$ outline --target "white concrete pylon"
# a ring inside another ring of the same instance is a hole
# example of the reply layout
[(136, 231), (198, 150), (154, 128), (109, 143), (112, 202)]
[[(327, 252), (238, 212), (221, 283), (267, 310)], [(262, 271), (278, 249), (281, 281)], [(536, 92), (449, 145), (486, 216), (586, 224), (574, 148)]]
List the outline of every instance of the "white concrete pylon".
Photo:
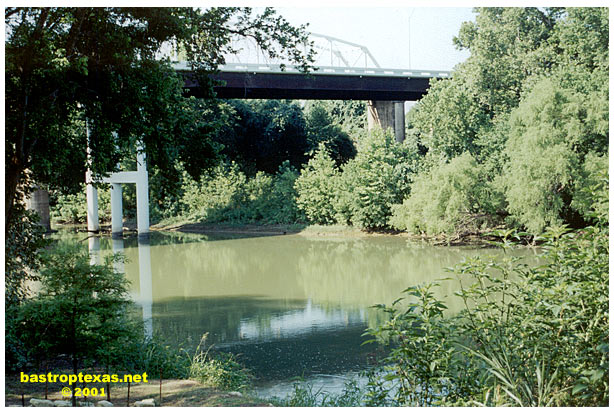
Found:
[(121, 235), (123, 231), (123, 219), (122, 188), (121, 184), (115, 183), (111, 185), (111, 204), (112, 234), (116, 235), (119, 234)]
[(98, 203), (98, 196), (97, 189), (92, 185), (91, 171), (88, 170), (86, 173), (86, 180), (87, 186), (86, 190), (87, 206), (87, 226), (88, 231), (93, 232), (97, 232), (100, 228), (99, 224)]
[[(148, 174), (146, 164), (146, 157), (141, 145), (137, 146), (137, 171), (126, 171), (111, 173), (109, 177), (102, 178), (102, 182), (111, 184), (111, 205), (112, 227), (112, 233), (117, 235), (123, 232), (122, 188), (120, 184), (132, 183), (136, 184), (137, 216), (137, 229), (139, 235), (149, 233), (149, 206), (148, 183)], [(88, 193), (88, 208), (89, 210), (90, 198)], [(90, 222), (88, 213), (88, 224)], [(96, 201), (96, 211), (97, 209), (97, 199)]]
[(148, 183), (148, 174), (146, 164), (146, 157), (142, 147), (137, 147), (137, 177), (136, 181), (137, 201), (137, 229), (139, 234), (147, 234), (149, 231), (149, 206)]

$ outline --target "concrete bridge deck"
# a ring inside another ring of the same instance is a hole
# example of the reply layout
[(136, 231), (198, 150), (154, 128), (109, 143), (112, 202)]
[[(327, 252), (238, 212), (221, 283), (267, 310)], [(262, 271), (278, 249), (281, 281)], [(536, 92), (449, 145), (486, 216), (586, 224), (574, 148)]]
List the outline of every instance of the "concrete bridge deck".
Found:
[[(394, 101), (414, 101), (420, 99), (426, 93), (431, 78), (445, 78), (450, 76), (450, 72), (436, 71), (366, 68), (319, 67), (317, 71), (307, 74), (299, 72), (295, 67), (288, 67), (284, 72), (276, 65), (252, 64), (230, 64), (220, 67), (219, 73), (212, 75), (213, 79), (222, 81), (226, 84), (214, 88), (219, 98), (260, 99), (304, 99)], [(185, 63), (177, 63), (173, 65), (177, 71), (184, 73), (187, 94), (199, 97), (200, 93), (197, 79)]]

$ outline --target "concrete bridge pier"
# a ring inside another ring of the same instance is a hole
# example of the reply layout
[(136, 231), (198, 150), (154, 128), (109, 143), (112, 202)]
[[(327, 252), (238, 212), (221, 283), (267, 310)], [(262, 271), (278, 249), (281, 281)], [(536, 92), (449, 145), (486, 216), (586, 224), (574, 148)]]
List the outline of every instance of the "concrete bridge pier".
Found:
[(51, 232), (50, 220), (49, 197), (48, 191), (37, 187), (34, 191), (27, 196), (25, 203), (26, 209), (35, 211), (39, 217), (39, 225), (45, 228), (47, 232)]
[[(111, 198), (112, 236), (121, 236), (123, 231), (122, 188), (121, 184), (130, 183), (136, 184), (137, 216), (137, 229), (139, 236), (149, 234), (149, 206), (148, 183), (148, 173), (146, 165), (146, 157), (141, 147), (137, 147), (137, 171), (127, 171), (111, 173), (108, 178), (102, 178), (102, 182), (111, 184)], [(88, 231), (96, 232), (100, 230), (98, 211), (98, 199), (97, 190), (93, 183), (91, 172), (88, 170), (86, 174), (87, 190), (87, 219)]]
[(121, 236), (123, 233), (123, 205), (122, 196), (123, 190), (121, 184), (116, 183), (111, 185), (111, 226), (112, 236)]
[(383, 129), (392, 128), (394, 132), (396, 141), (400, 143), (404, 141), (405, 137), (405, 124), (404, 101), (368, 101), (368, 108), (367, 112), (368, 120), (368, 129), (370, 130), (376, 127), (380, 127)]

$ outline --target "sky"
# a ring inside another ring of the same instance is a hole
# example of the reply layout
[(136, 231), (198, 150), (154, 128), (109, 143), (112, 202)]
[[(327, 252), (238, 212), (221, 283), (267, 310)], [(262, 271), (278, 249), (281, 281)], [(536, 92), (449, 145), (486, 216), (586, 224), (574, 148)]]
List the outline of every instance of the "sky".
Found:
[(275, 7), (291, 24), (296, 25), (309, 23), (308, 30), (316, 33), (323, 34), (366, 46), (382, 68), (389, 68), (435, 70), (449, 70), (469, 56), (469, 52), (457, 50), (453, 44), (453, 38), (458, 32), (463, 21), (476, 21), (471, 8), (377, 7)]

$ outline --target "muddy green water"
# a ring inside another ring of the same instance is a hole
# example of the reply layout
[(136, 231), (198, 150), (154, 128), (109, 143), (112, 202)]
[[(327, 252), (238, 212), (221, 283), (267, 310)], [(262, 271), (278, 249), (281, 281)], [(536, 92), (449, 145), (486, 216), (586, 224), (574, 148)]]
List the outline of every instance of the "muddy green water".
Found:
[[(123, 252), (128, 260), (118, 267), (131, 283), (131, 294), (146, 325), (146, 333), (158, 335), (169, 343), (195, 348), (204, 333), (208, 333), (208, 342), (218, 349), (235, 353), (257, 378), (256, 383), (262, 395), (283, 395), (292, 385), (288, 382), (297, 376), (328, 386), (342, 386), (344, 378), (363, 369), (381, 353), (373, 344), (362, 345), (364, 329), (382, 322), (382, 315), (370, 307), (378, 303), (391, 303), (409, 286), (451, 276), (445, 269), (470, 256), (502, 254), (499, 250), (458, 247), (437, 247), (419, 244), (397, 237), (340, 238), (291, 235), (267, 236), (213, 235), (165, 233), (152, 233), (147, 241), (140, 241), (135, 237), (118, 240), (106, 237), (85, 239), (86, 235), (64, 234), (59, 236), (64, 241), (82, 240), (83, 247), (89, 246), (93, 260), (112, 251)], [(437, 290), (438, 296), (445, 299), (450, 310), (458, 311), (462, 301), (453, 296), (459, 281), (447, 281)], [(533, 250), (520, 249), (513, 253), (535, 259)]]

